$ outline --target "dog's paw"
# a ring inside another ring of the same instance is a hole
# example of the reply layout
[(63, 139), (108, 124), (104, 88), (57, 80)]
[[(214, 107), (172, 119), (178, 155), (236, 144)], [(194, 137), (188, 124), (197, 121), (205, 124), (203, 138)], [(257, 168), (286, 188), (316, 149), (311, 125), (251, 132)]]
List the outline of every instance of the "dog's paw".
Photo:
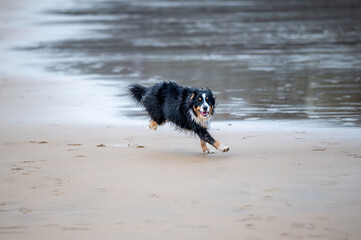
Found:
[(214, 154), (214, 151), (212, 150), (208, 150), (210, 149), (203, 151), (205, 155), (206, 154)]
[(218, 149), (219, 151), (224, 152), (228, 152), (230, 148), (229, 147), (222, 144), (221, 145)]
[(152, 130), (156, 131), (157, 130), (157, 126), (151, 126), (150, 124), (149, 129)]

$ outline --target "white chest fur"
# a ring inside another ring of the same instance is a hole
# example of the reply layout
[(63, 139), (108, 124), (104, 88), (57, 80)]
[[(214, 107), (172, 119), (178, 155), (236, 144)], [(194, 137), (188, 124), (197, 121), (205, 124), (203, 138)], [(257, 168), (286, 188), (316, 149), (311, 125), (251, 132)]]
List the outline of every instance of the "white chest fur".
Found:
[(210, 126), (211, 119), (211, 115), (210, 115), (206, 117), (197, 117), (195, 113), (194, 113), (192, 109), (190, 109), (189, 112), (190, 115), (192, 120), (204, 128), (209, 128)]

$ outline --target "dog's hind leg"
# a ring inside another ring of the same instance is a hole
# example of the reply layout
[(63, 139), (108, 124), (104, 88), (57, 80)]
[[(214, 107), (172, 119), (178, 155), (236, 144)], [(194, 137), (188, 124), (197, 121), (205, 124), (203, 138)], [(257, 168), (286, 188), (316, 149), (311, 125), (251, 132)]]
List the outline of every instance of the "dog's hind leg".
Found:
[(206, 142), (205, 142), (202, 140), (200, 140), (202, 149), (203, 149), (203, 152), (207, 154), (213, 153), (215, 152), (211, 150), (207, 147)]
[(155, 131), (155, 129), (156, 131), (158, 126), (157, 122), (153, 121), (155, 120), (150, 120), (149, 124), (149, 128)]
[(149, 128), (155, 131), (156, 129), (157, 131), (158, 126), (162, 126), (163, 125), (167, 122), (168, 122), (168, 120), (164, 121), (160, 124), (159, 124), (155, 121), (151, 119), (149, 123)]

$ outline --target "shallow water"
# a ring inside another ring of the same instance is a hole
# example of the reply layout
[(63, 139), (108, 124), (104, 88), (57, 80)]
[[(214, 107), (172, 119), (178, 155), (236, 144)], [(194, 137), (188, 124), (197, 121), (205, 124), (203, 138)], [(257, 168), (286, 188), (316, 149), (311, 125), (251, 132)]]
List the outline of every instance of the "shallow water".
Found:
[[(216, 118), (220, 120), (255, 119), (318, 119), (330, 123), (353, 126), (361, 126), (361, 2), (348, 0), (330, 1), (260, 1), (155, 1), (126, 0), (122, 1), (70, 1), (60, 6), (50, 7), (38, 13), (48, 16), (48, 20), (35, 23), (46, 29), (52, 29), (53, 35), (51, 39), (36, 42), (17, 49), (41, 53), (48, 61), (44, 66), (47, 70), (82, 75), (90, 78), (116, 80), (126, 84), (135, 82), (150, 85), (162, 80), (172, 80), (186, 86), (209, 87), (216, 93), (218, 104)], [(120, 101), (128, 103), (119, 108), (119, 113), (131, 116), (143, 116), (141, 110), (134, 107), (125, 95), (125, 89), (119, 88)]]

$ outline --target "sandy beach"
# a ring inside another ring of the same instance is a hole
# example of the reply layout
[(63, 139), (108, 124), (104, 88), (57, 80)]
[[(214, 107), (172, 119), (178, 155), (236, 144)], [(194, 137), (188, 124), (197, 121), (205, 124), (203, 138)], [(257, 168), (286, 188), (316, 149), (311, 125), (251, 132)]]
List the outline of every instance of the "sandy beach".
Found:
[(71, 104), (89, 96), (70, 94), (78, 88), (78, 83), (60, 83), (56, 81), (9, 76), (6, 80), (1, 79), (0, 161), (0, 235), (2, 239), (60, 239), (97, 239), (101, 238), (148, 239), (359, 239), (361, 232), (359, 226), (361, 219), (361, 174), (360, 128), (319, 127), (297, 122), (213, 122), (211, 133), (218, 139), (232, 148), (229, 153), (202, 154), (197, 138), (174, 131), (171, 126), (162, 127), (155, 132), (147, 129), (147, 120), (127, 121), (121, 119), (90, 121), (74, 116), (74, 123), (71, 114), (64, 116), (64, 110), (72, 106), (77, 110), (82, 109), (95, 119), (99, 113)]
[(37, 239), (245, 239), (318, 239), (357, 240), (361, 238), (361, 127), (334, 126), (307, 121), (212, 121), (210, 133), (218, 140), (231, 148), (228, 153), (203, 154), (197, 137), (176, 131), (169, 124), (154, 131), (148, 129), (148, 120), (142, 117), (132, 118), (119, 115), (122, 105), (117, 96), (125, 83), (85, 79), (64, 74), (53, 74), (39, 69), (46, 60), (13, 49), (35, 39), (56, 37), (34, 23), (43, 15), (28, 15), (44, 4), (39, 1), (29, 1), (17, 2), (5, 1), (0, 4), (0, 180), (0, 239)]

